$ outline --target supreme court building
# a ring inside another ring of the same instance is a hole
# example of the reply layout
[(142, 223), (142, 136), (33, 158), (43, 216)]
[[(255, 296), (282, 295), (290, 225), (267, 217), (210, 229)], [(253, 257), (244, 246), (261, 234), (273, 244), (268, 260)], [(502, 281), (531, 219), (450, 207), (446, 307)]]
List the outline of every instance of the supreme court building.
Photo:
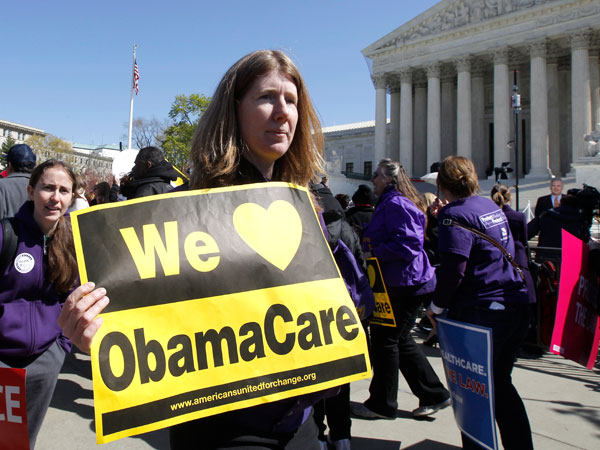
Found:
[[(509, 161), (514, 168), (515, 115), (511, 104), (514, 70), (518, 70), (518, 92), (521, 97), (521, 109), (518, 115), (519, 172), (529, 178), (547, 179), (553, 175), (573, 174), (579, 164), (600, 163), (600, 158), (588, 154), (584, 138), (600, 120), (599, 52), (600, 48), (600, 0), (444, 0), (361, 51), (372, 64), (372, 77), (376, 97), (373, 166), (384, 156), (399, 160), (414, 178), (427, 173), (431, 164), (453, 153), (473, 159), (480, 177), (489, 176), (491, 169)], [(386, 126), (388, 102), (390, 115)]]

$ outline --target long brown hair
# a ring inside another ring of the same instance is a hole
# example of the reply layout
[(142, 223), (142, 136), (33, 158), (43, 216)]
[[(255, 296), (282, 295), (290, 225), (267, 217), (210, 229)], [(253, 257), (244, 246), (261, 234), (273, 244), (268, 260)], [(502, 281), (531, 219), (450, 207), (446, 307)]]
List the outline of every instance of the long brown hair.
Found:
[(394, 184), (396, 190), (400, 192), (424, 213), (426, 212), (427, 206), (423, 197), (416, 189), (410, 179), (406, 171), (401, 164), (388, 158), (383, 158), (378, 164), (381, 169), (381, 171), (384, 176), (392, 178), (392, 184)]
[(244, 152), (249, 151), (241, 136), (237, 115), (237, 106), (257, 78), (271, 71), (277, 71), (291, 78), (296, 85), (298, 96), (298, 121), (293, 140), (287, 152), (277, 161), (273, 175), (273, 180), (289, 182), (304, 186), (319, 172), (323, 172), (323, 139), (320, 122), (312, 105), (305, 83), (298, 69), (291, 59), (281, 51), (267, 50), (260, 50), (245, 56), (235, 63), (225, 74), (219, 84), (206, 111), (202, 114), (194, 135), (191, 148), (191, 158), (193, 165), (190, 185), (192, 189), (232, 185), (234, 181), (240, 160)]
[[(56, 292), (61, 293), (67, 292), (74, 284), (78, 274), (71, 224), (71, 222), (62, 215), (52, 233), (48, 248), (48, 270), (45, 276), (48, 282), (53, 283), (53, 287)], [(69, 177), (73, 183), (72, 190), (73, 194), (77, 189), (77, 178), (70, 166), (64, 162), (50, 158), (34, 168), (30, 178), (29, 185), (34, 189), (44, 171), (50, 168), (57, 168), (63, 170)]]

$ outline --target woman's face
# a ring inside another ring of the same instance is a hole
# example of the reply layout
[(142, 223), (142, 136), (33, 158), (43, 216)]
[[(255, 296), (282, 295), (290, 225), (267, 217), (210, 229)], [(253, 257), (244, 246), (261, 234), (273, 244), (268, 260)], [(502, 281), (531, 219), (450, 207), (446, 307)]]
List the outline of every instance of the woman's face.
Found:
[(298, 100), (297, 88), (292, 79), (278, 71), (271, 71), (256, 79), (239, 103), (237, 114), (242, 137), (251, 152), (246, 156), (267, 178), (271, 178), (274, 163), (287, 152), (293, 140), (298, 118), (297, 104)]
[(65, 214), (73, 199), (73, 181), (67, 172), (60, 167), (50, 167), (44, 171), (34, 187), (30, 186), (27, 187), (29, 197), (34, 203), (34, 211), (33, 215), (34, 219), (44, 234), (48, 234), (54, 227), (61, 216)]
[(382, 171), (379, 165), (377, 169), (371, 178), (371, 182), (373, 183), (375, 195), (379, 197), (383, 192), (389, 183), (391, 179), (390, 177), (387, 177), (382, 174)]

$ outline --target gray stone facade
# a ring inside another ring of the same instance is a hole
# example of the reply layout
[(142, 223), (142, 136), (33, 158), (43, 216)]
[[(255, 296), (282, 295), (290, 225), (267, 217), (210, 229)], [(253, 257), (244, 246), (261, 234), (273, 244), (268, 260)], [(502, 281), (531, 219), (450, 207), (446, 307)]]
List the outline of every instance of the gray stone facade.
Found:
[[(545, 178), (570, 172), (588, 158), (584, 138), (600, 120), (600, 78), (599, 74), (600, 28), (600, 2), (596, 0), (444, 0), (363, 50), (363, 55), (372, 61), (372, 78), (376, 93), (376, 123), (373, 131), (374, 153), (371, 159), (376, 161), (385, 156), (399, 160), (414, 177), (427, 173), (430, 164), (451, 154), (467, 156), (473, 160), (481, 177), (485, 177), (492, 169), (509, 160), (514, 168), (515, 117), (511, 104), (514, 71), (518, 70), (518, 85), (522, 108), (517, 119), (520, 174), (530, 178)], [(388, 97), (391, 111), (389, 126), (382, 118), (386, 116)]]
[[(44, 150), (40, 151), (34, 149), (39, 162), (52, 158), (63, 160), (72, 166), (76, 172), (82, 172), (87, 170), (91, 170), (102, 176), (107, 176), (111, 174), (112, 162), (115, 155), (120, 152), (118, 146), (113, 145), (93, 146), (81, 144), (72, 144), (72, 150), (65, 153), (58, 153)], [(15, 144), (23, 143), (32, 136), (38, 136), (45, 137), (49, 134), (43, 130), (36, 128), (3, 120), (0, 120), (0, 146), (4, 143), (10, 135), (15, 141)]]

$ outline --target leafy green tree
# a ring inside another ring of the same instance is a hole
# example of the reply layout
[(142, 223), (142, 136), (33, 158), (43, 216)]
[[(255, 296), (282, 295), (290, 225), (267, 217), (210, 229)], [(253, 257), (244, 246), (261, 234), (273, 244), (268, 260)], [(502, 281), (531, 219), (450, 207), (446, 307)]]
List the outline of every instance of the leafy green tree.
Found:
[(38, 159), (38, 163), (51, 158), (56, 158), (71, 164), (73, 163), (73, 151), (71, 143), (63, 140), (55, 136), (51, 135), (42, 136), (38, 135), (32, 135), (24, 142), (32, 148)]
[(189, 163), (191, 143), (194, 131), (200, 117), (209, 106), (211, 98), (201, 94), (191, 94), (188, 96), (183, 94), (176, 96), (168, 115), (173, 122), (164, 132), (164, 136), (162, 142), (162, 148), (166, 157), (172, 164), (181, 169), (186, 168)]
[(9, 149), (16, 144), (16, 141), (11, 137), (13, 136), (8, 136), (3, 143), (1, 147), (1, 153), (3, 161), (5, 161), (6, 155), (7, 154)]
[(16, 142), (12, 136), (8, 136), (1, 146), (1, 151), (3, 155), (7, 153), (10, 148), (16, 144)]

